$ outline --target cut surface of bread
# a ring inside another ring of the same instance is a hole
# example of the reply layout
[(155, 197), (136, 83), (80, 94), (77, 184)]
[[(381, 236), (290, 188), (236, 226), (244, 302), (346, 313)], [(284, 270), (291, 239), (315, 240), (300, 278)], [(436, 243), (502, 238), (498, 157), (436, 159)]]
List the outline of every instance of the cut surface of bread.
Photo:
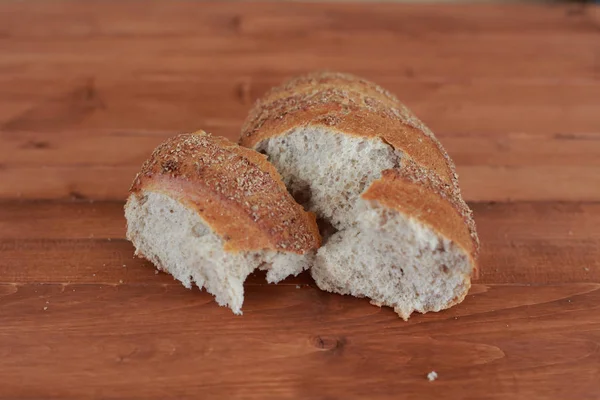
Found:
[(220, 138), (200, 132), (176, 136), (158, 147), (135, 179), (125, 210), (127, 222), (127, 236), (134, 244), (137, 255), (147, 258), (161, 270), (169, 273), (186, 287), (191, 288), (193, 283), (214, 295), (218, 304), (229, 306), (235, 314), (240, 314), (243, 301), (243, 284), (247, 276), (256, 269), (266, 270), (268, 282), (277, 282), (288, 276), (297, 274), (311, 265), (320, 240), (314, 217), (303, 210), (287, 192), (277, 172), (264, 160), (264, 156)]
[(404, 214), (386, 208), (377, 203), (359, 200), (360, 217), (355, 225), (335, 233), (319, 252), (311, 273), (321, 289), (338, 293), (370, 298), (373, 304), (389, 306), (403, 319), (407, 319), (413, 311), (421, 312), (438, 311), (462, 300), (469, 289), (469, 278), (472, 266), (464, 251), (449, 239), (437, 234), (435, 230)]
[[(407, 319), (413, 311), (423, 312), (440, 310), (462, 301), (470, 286), (470, 279), (476, 265), (478, 241), (470, 210), (462, 200), (454, 166), (430, 131), (416, 128), (424, 126), (415, 117), (405, 117), (408, 111), (382, 89), (378, 91), (374, 85), (350, 76), (337, 74), (325, 74), (299, 78), (273, 91), (258, 102), (245, 125), (240, 142), (266, 154), (281, 174), (290, 191), (298, 201), (324, 221), (323, 226), (331, 225), (334, 229), (318, 252), (311, 274), (320, 288), (328, 291), (370, 298), (373, 304), (391, 306), (402, 318)], [(290, 104), (289, 98), (294, 99), (292, 108), (284, 108), (280, 104)], [(396, 116), (381, 123), (381, 115)], [(302, 97), (293, 91), (295, 85), (299, 86)]]
[(334, 133), (329, 129), (319, 126), (307, 126), (293, 129), (283, 136), (278, 136), (260, 143), (256, 150), (268, 154), (270, 160), (281, 174), (286, 185), (296, 200), (328, 222), (336, 229), (341, 229), (356, 220), (354, 208), (360, 195), (372, 181), (380, 177), (381, 171), (398, 166), (402, 155), (381, 140), (371, 140), (345, 135), (341, 133)]

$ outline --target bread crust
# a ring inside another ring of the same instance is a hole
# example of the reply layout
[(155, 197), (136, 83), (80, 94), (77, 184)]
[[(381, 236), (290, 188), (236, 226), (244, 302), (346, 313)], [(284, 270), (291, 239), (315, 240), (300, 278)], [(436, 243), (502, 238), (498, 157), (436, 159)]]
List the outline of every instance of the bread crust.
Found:
[(301, 254), (316, 250), (320, 245), (320, 237), (314, 214), (305, 212), (294, 200), (287, 190), (279, 174), (263, 155), (222, 138), (200, 131), (195, 133), (178, 135), (169, 139), (157, 147), (135, 178), (130, 190), (131, 195), (137, 196), (143, 201), (144, 192), (148, 191), (164, 193), (174, 198), (186, 206), (195, 210), (224, 241), (224, 250), (232, 252), (262, 250), (286, 251)]
[[(406, 213), (426, 223), (441, 234), (460, 245), (472, 259), (476, 277), (478, 272), (476, 268), (479, 251), (479, 241), (471, 211), (462, 199), (454, 164), (434, 134), (390, 93), (373, 83), (351, 75), (325, 72), (310, 74), (296, 78), (272, 90), (256, 103), (242, 129), (241, 145), (257, 148), (262, 141), (285, 134), (292, 129), (303, 126), (324, 126), (330, 130), (357, 137), (378, 138), (404, 154), (401, 169), (382, 171), (382, 177), (373, 183), (363, 194), (363, 198), (378, 201), (387, 207)], [(428, 200), (419, 206), (419, 198)]]
[(256, 103), (243, 126), (240, 142), (243, 146), (255, 148), (263, 140), (285, 134), (291, 129), (303, 126), (323, 126), (346, 134), (360, 137), (379, 138), (395, 148), (401, 150), (417, 163), (433, 171), (456, 192), (460, 193), (455, 166), (442, 146), (430, 130), (391, 94), (375, 84), (351, 75), (325, 72), (306, 75), (294, 79), (272, 90)]
[(461, 247), (469, 256), (472, 264), (476, 268), (479, 251), (479, 241), (474, 220), (471, 211), (461, 198), (448, 189), (436, 175), (409, 160), (404, 162), (400, 168), (382, 171), (382, 176), (373, 182), (361, 196), (364, 200), (375, 201), (387, 208), (393, 209), (417, 220)]

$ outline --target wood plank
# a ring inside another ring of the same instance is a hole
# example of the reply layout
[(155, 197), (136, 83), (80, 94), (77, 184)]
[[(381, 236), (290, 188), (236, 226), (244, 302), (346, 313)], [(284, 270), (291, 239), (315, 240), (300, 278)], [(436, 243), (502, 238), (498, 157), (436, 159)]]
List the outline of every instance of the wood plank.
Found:
[[(18, 78), (7, 76), (0, 79), (0, 129), (7, 132), (20, 131), (39, 131), (47, 134), (59, 130), (142, 130), (184, 131), (201, 128), (207, 129), (207, 123), (221, 128), (220, 134), (237, 135), (242, 122), (254, 100), (289, 76), (251, 75), (241, 72), (223, 76), (137, 76), (109, 75), (105, 73), (93, 77), (56, 77), (48, 81), (29, 76)], [(518, 133), (541, 134), (599, 132), (600, 125), (596, 111), (600, 104), (597, 94), (600, 89), (600, 81), (591, 79), (568, 82), (560, 80), (525, 80), (517, 78), (506, 78), (499, 80), (470, 78), (466, 79), (455, 79), (450, 76), (435, 78), (420, 77), (414, 72), (409, 76), (403, 72), (390, 76), (374, 75), (373, 80), (394, 93), (438, 134), (459, 133), (475, 134)]]
[(30, 239), (95, 239), (99, 240), (110, 239), (125, 239), (126, 223), (124, 215), (124, 202), (55, 201), (1, 201), (0, 206), (0, 240), (7, 239), (23, 240)]
[[(49, 2), (34, 8), (2, 3), (0, 44), (4, 50), (0, 65), (0, 124), (5, 130), (102, 129), (152, 129), (187, 130), (205, 126), (208, 120), (226, 121), (236, 132), (251, 100), (287, 76), (320, 68), (345, 70), (367, 76), (395, 92), (436, 130), (464, 131), (597, 132), (598, 76), (595, 55), (600, 49), (600, 33), (585, 7), (575, 14), (570, 7), (540, 7), (484, 5), (425, 7), (382, 5), (375, 7), (359, 5), (287, 4), (284, 8), (273, 4), (236, 5), (205, 3), (199, 6), (183, 2), (155, 5), (131, 18), (135, 2), (103, 2), (96, 5), (94, 14), (72, 2)], [(60, 13), (62, 6), (69, 7), (69, 14)]]
[(461, 180), (465, 201), (527, 201), (531, 200), (542, 201), (550, 200), (555, 201), (598, 201), (600, 193), (595, 189), (600, 187), (600, 169), (596, 166), (572, 167), (550, 166), (514, 167), (477, 166), (473, 167), (458, 168), (459, 175), (463, 177)]
[[(540, 7), (487, 5), (475, 7), (466, 6), (414, 7), (315, 4), (311, 5), (287, 4), (283, 7), (272, 4), (233, 5), (181, 3), (154, 5), (144, 12), (135, 11), (135, 20), (130, 16), (136, 2), (111, 2), (94, 7), (94, 14), (70, 2), (52, 2), (43, 8), (34, 10), (13, 4), (3, 6), (2, 23), (7, 51), (2, 65), (10, 70), (21, 65), (20, 72), (29, 74), (42, 71), (35, 63), (40, 58), (45, 59), (43, 74), (86, 70), (93, 74), (106, 69), (157, 71), (198, 73), (219, 71), (223, 74), (241, 69), (250, 72), (270, 70), (292, 72), (300, 69), (347, 66), (349, 56), (353, 55), (356, 70), (389, 73), (399, 68), (391, 59), (430, 75), (452, 74), (463, 77), (516, 75), (553, 78), (594, 75), (594, 56), (589, 51), (598, 33), (586, 10), (574, 15), (568, 7)], [(544, 64), (531, 55), (541, 53), (547, 58)], [(60, 9), (69, 6), (69, 14), (61, 15)], [(160, 63), (145, 64), (149, 59)], [(115, 65), (106, 61), (119, 61)]]
[[(22, 77), (26, 73), (34, 77), (60, 76), (61, 69), (73, 76), (77, 73), (87, 76), (114, 74), (120, 70), (127, 74), (181, 74), (185, 75), (212, 74), (222, 77), (229, 73), (263, 74), (267, 71), (276, 71), (280, 74), (291, 74), (310, 69), (346, 69), (351, 58), (353, 71), (368, 75), (392, 75), (412, 69), (419, 76), (431, 77), (450, 76), (456, 79), (491, 78), (500, 79), (510, 76), (514, 77), (573, 81), (596, 78), (593, 51), (597, 45), (598, 32), (592, 28), (587, 32), (563, 31), (523, 33), (494, 33), (484, 29), (470, 34), (424, 33), (431, 28), (424, 25), (417, 31), (399, 34), (389, 31), (344, 32), (331, 25), (323, 31), (315, 31), (302, 35), (275, 30), (264, 36), (207, 34), (143, 38), (139, 37), (107, 37), (90, 35), (87, 39), (21, 39), (12, 36), (0, 41), (6, 49), (0, 67), (15, 77)], [(553, 61), (545, 63), (530, 55), (541, 54)], [(47, 63), (43, 71), (36, 65), (41, 59)], [(106, 61), (119, 61), (117, 65), (107, 65)], [(401, 65), (389, 64), (393, 61), (400, 61)], [(159, 61), (149, 65), (144, 65), (150, 61)], [(299, 29), (311, 29), (308, 25)], [(386, 53), (395, 49), (395, 54)], [(442, 63), (433, 62), (442, 59)]]
[[(541, 134), (510, 133), (485, 135), (475, 134), (444, 134), (439, 137), (457, 164), (464, 196), (467, 201), (548, 201), (600, 201), (600, 132), (596, 134), (569, 134), (565, 133)], [(0, 198), (50, 199), (81, 198), (107, 200), (123, 200), (134, 176), (156, 145), (177, 131), (90, 131), (66, 130), (54, 132), (0, 132)], [(237, 134), (234, 130), (220, 128), (208, 130), (224, 134), (235, 141)]]
[(480, 282), (520, 283), (569, 282), (600, 282), (600, 203), (524, 203), (490, 204), (480, 203), (472, 205), (482, 245)]
[[(403, 32), (416, 30), (420, 33), (474, 33), (479, 30), (518, 33), (535, 32), (550, 33), (562, 30), (588, 32), (595, 30), (594, 7), (560, 5), (549, 7), (534, 5), (479, 4), (475, 5), (455, 4), (450, 5), (412, 4), (379, 4), (375, 7), (358, 3), (338, 4), (325, 2), (302, 5), (289, 2), (283, 6), (266, 2), (241, 5), (218, 2), (206, 2), (199, 8), (195, 2), (157, 2), (142, 9), (133, 1), (95, 1), (93, 10), (77, 1), (53, 1), (33, 0), (37, 7), (28, 7), (17, 2), (2, 2), (3, 12), (2, 17), (4, 37), (31, 38), (87, 38), (91, 35), (125, 37), (137, 36), (146, 37), (196, 33), (217, 34), (242, 32), (269, 34), (276, 30), (299, 33), (306, 27), (324, 30), (332, 27), (346, 31), (384, 31)], [(69, 12), (65, 13), (63, 7), (68, 5)], [(135, 12), (136, 19), (131, 19), (131, 12)], [(32, 26), (25, 26), (22, 21)]]
[[(597, 398), (600, 357), (596, 347), (600, 337), (600, 288), (599, 284), (577, 283), (532, 288), (509, 285), (477, 285), (462, 305), (441, 313), (414, 316), (405, 324), (390, 310), (370, 306), (367, 300), (327, 294), (313, 288), (296, 289), (288, 286), (248, 287), (243, 317), (235, 317), (229, 310), (217, 306), (206, 293), (191, 294), (178, 286), (158, 287), (87, 285), (0, 285), (0, 369), (2, 398), (78, 398), (90, 396), (106, 398), (246, 398), (250, 399), (291, 398), (345, 398), (396, 399), (400, 397), (429, 399), (438, 398), (440, 393), (449, 398), (496, 399), (564, 398), (591, 399)], [(434, 369), (440, 377), (430, 383), (425, 376)]]
[[(133, 246), (124, 239), (125, 227), (122, 202), (75, 202), (71, 203), (51, 202), (2, 202), (0, 208), (0, 282), (104, 283), (109, 284), (129, 283), (153, 285), (177, 284), (164, 274), (155, 275), (152, 265), (144, 260), (133, 258)], [(531, 284), (573, 282), (600, 282), (600, 203), (474, 203), (473, 207), (482, 245), (480, 283), (510, 283)], [(314, 284), (306, 274), (289, 281), (285, 284)], [(264, 276), (259, 274), (250, 279), (249, 284), (264, 285)]]

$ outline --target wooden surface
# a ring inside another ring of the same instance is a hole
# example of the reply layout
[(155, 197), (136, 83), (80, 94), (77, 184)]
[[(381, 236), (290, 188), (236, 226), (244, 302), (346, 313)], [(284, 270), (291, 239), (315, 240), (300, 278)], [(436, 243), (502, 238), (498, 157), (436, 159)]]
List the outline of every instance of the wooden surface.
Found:
[[(166, 398), (343, 399), (600, 399), (600, 14), (597, 7), (492, 5), (252, 4), (184, 2), (93, 1), (0, 1), (0, 399), (67, 398), (161, 399)], [(465, 196), (474, 210), (482, 242), (481, 275), (463, 304), (443, 312), (414, 316), (405, 323), (389, 309), (372, 307), (368, 301), (320, 292), (307, 274), (269, 286), (259, 274), (248, 279), (242, 318), (219, 306), (204, 292), (187, 290), (164, 274), (155, 274), (151, 264), (132, 257), (134, 248), (124, 238), (123, 199), (136, 170), (155, 145), (174, 133), (200, 129), (235, 138), (253, 100), (286, 77), (313, 69), (341, 70), (361, 74), (393, 91), (434, 130), (457, 163)], [(430, 370), (439, 373), (436, 382), (426, 380)]]

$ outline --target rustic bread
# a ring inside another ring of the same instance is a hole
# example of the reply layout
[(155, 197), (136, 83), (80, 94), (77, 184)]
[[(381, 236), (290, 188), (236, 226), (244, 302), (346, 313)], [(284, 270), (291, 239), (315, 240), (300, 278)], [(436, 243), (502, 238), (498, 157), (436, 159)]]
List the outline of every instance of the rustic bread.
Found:
[(219, 137), (214, 137), (201, 131), (191, 134), (183, 134), (169, 139), (157, 147), (135, 178), (125, 209), (127, 224), (127, 238), (132, 241), (136, 249), (136, 254), (153, 262), (158, 268), (171, 274), (189, 289), (193, 283), (214, 295), (218, 304), (229, 306), (235, 314), (240, 314), (243, 301), (243, 283), (248, 275), (257, 268), (266, 270), (268, 282), (277, 282), (288, 276), (297, 274), (311, 265), (316, 250), (321, 243), (314, 215), (303, 210), (289, 194), (278, 173), (263, 155)]
[(281, 174), (287, 187), (298, 201), (318, 216), (326, 242), (318, 252), (311, 273), (319, 287), (328, 291), (370, 298), (373, 304), (391, 306), (402, 318), (407, 319), (413, 311), (438, 311), (462, 301), (470, 286), (471, 276), (475, 270), (479, 244), (471, 213), (461, 197), (454, 165), (431, 131), (391, 94), (372, 83), (347, 74), (321, 73), (297, 78), (271, 91), (254, 106), (242, 130), (241, 144), (265, 153)]

